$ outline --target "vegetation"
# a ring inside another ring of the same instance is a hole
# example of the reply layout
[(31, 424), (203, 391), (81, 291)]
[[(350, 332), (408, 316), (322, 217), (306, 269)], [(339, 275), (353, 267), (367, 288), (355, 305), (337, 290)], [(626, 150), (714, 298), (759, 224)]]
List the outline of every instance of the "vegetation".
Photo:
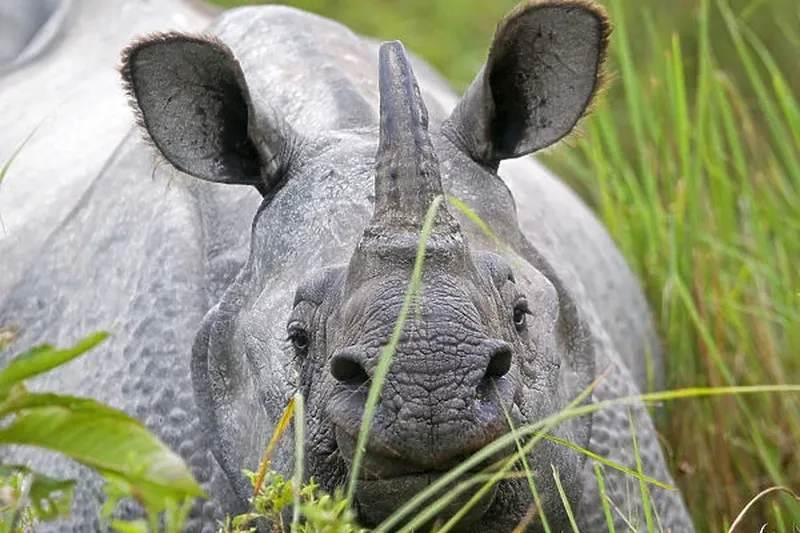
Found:
[[(592, 115), (582, 123), (582, 132), (540, 157), (566, 179), (597, 212), (644, 283), (668, 352), (668, 388), (797, 383), (800, 379), (800, 268), (796, 267), (800, 252), (800, 68), (800, 4), (793, 0), (679, 0), (674, 2), (605, 0), (615, 26), (610, 69), (611, 85)], [(761, 395), (738, 395), (667, 402), (668, 422), (661, 429), (675, 475), (701, 531), (725, 531), (752, 498), (771, 487), (784, 486), (800, 491), (800, 409), (796, 393)], [(387, 39), (399, 38), (443, 72), (458, 90), (464, 90), (482, 63), (496, 22), (517, 0), (372, 1), (366, 10), (362, 0), (289, 0), (290, 4), (336, 19), (363, 33)], [(778, 490), (766, 492), (749, 509), (737, 530), (788, 530), (800, 521), (800, 506), (788, 495)], [(254, 2), (219, 0), (228, 6)]]
[[(105, 332), (88, 336), (69, 349), (58, 349), (50, 345), (37, 346), (12, 358), (0, 371), (0, 447), (11, 445), (35, 446), (60, 453), (95, 470), (106, 479), (108, 502), (103, 511), (103, 520), (119, 531), (158, 531), (162, 516), (168, 532), (179, 532), (192, 500), (204, 494), (181, 459), (154, 436), (139, 422), (116, 410), (92, 400), (50, 393), (35, 393), (27, 390), (24, 381), (61, 366), (89, 351), (106, 338)], [(36, 522), (56, 520), (69, 512), (75, 480), (56, 479), (34, 471), (36, 466), (0, 463), (0, 529), (4, 532), (32, 531)], [(117, 502), (126, 498), (134, 498), (148, 511), (149, 521), (123, 522), (113, 518), (112, 511)], [(0, 353), (13, 341), (14, 330), (0, 328)]]
[[(648, 401), (667, 401), (668, 421), (661, 427), (668, 458), (700, 531), (758, 531), (789, 531), (800, 522), (800, 506), (790, 489), (800, 493), (800, 386), (800, 330), (800, 269), (795, 265), (800, 255), (800, 67), (800, 5), (794, 0), (680, 0), (673, 2), (607, 0), (615, 26), (610, 71), (612, 83), (578, 134), (540, 157), (575, 187), (601, 218), (640, 277), (654, 310), (668, 355), (668, 388), (682, 391), (649, 395)], [(292, 4), (338, 19), (361, 32), (385, 38), (399, 38), (445, 73), (458, 91), (464, 89), (483, 61), (495, 22), (516, 0), (403, 0), (374, 0), (366, 10), (363, 0), (293, 0)], [(267, 517), (306, 532), (359, 532), (347, 507), (353, 483), (335, 495), (322, 494), (313, 482), (301, 486), (301, 470), (290, 481), (269, 470), (269, 451), (259, 473), (248, 475), (255, 486), (251, 512), (222, 525), (222, 531), (242, 530)], [(0, 369), (0, 445), (23, 440), (2, 440), (27, 416), (31, 421), (57, 410), (73, 415), (83, 408), (134, 431), (140, 426), (118, 413), (88, 400), (28, 393), (20, 383), (34, 374), (24, 370), (31, 361), (38, 373), (80, 354), (42, 346), (21, 357), (23, 373)], [(0, 522), (7, 531), (59, 515), (68, 504), (72, 482), (44, 477), (24, 466), (0, 469)], [(140, 493), (141, 475), (161, 477), (165, 471), (130, 469), (131, 462), (101, 463), (101, 452), (83, 453), (88, 440), (45, 444), (99, 469), (109, 480), (112, 500)], [(197, 493), (193, 482), (181, 474), (177, 490), (147, 477), (146, 487), (160, 487), (143, 499), (153, 521), (166, 511), (169, 525), (178, 530), (188, 497)], [(405, 504), (390, 520), (424, 523), (446, 502), (431, 498), (443, 481)], [(586, 410), (572, 409), (509, 435), (505, 441), (524, 449), (535, 444), (553, 424)], [(165, 454), (174, 472), (184, 472), (172, 456), (144, 433), (138, 433), (148, 453)], [(303, 443), (302, 398), (295, 397), (295, 442)], [(507, 475), (525, 475), (501, 467), (476, 479), (481, 483)], [(646, 499), (651, 480), (644, 471), (631, 472)], [(642, 530), (658, 531), (657, 517), (649, 517)], [(116, 526), (144, 532), (148, 525), (142, 523)], [(604, 469), (619, 467), (608, 464), (596, 467), (601, 490)], [(413, 306), (413, 278), (405, 310)], [(393, 349), (388, 347), (382, 364), (387, 366)], [(77, 351), (101, 340), (95, 337)], [(117, 448), (116, 459), (127, 456)]]
[[(649, 298), (658, 313), (668, 355), (670, 387), (797, 383), (800, 377), (800, 336), (795, 325), (800, 319), (800, 272), (795, 263), (800, 254), (800, 108), (787, 78), (757, 34), (749, 29), (723, 1), (713, 11), (708, 2), (701, 2), (694, 59), (688, 59), (680, 38), (658, 36), (655, 20), (645, 17), (643, 23), (652, 28), (651, 39), (638, 45), (661, 53), (662, 62), (652, 64), (648, 77), (637, 75), (630, 52), (634, 46), (626, 29), (631, 25), (619, 5), (614, 55), (619, 74), (617, 110), (605, 105), (586, 124), (586, 135), (575, 143), (577, 150), (553, 154), (554, 164), (570, 170), (644, 281)], [(663, 429), (677, 479), (698, 524), (706, 531), (724, 528), (753, 496), (771, 485), (799, 488), (800, 412), (796, 395), (786, 394), (681, 402), (668, 405), (669, 425)], [(753, 511), (743, 530), (800, 522), (800, 505), (773, 494)], [(721, 19), (736, 49), (738, 68), (746, 73), (737, 81), (721, 63), (716, 39), (710, 33), (712, 16)], [(686, 64), (696, 64), (696, 73), (689, 79)]]

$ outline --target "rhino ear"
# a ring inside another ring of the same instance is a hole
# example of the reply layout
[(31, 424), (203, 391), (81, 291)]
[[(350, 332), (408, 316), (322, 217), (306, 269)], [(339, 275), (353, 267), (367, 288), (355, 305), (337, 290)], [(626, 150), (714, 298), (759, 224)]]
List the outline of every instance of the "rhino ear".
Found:
[(475, 160), (495, 167), (503, 159), (523, 156), (551, 145), (569, 133), (586, 111), (601, 82), (610, 28), (607, 16), (603, 9), (590, 0), (535, 0), (523, 3), (506, 17), (498, 27), (485, 65), (453, 112), (444, 129), (445, 133)]
[(254, 115), (249, 93), (241, 67), (227, 46), (214, 38), (170, 33), (151, 36), (130, 45), (123, 51), (121, 73), (140, 124), (155, 147), (177, 169), (204, 180), (215, 182), (253, 185), (265, 195), (275, 178), (277, 157), (281, 152), (280, 135), (259, 135), (259, 145), (254, 144), (252, 136)]

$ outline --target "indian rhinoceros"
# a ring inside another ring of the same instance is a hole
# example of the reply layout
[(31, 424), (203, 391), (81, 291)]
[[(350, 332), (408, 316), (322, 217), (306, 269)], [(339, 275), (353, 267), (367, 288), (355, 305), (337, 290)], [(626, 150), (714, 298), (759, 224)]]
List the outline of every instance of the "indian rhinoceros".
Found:
[[(647, 369), (663, 383), (662, 353), (647, 304), (635, 278), (604, 228), (575, 194), (530, 156), (570, 134), (598, 92), (610, 29), (604, 10), (588, 0), (540, 0), (522, 3), (499, 24), (484, 66), (460, 99), (432, 69), (395, 42), (380, 43), (357, 35), (338, 23), (285, 6), (246, 7), (220, 13), (203, 33), (166, 32), (142, 36), (123, 50), (121, 74), (144, 136), (133, 130), (119, 145), (79, 197), (26, 260), (0, 302), (0, 323), (20, 325), (19, 347), (43, 341), (65, 343), (98, 328), (113, 331), (112, 340), (34, 385), (90, 395), (139, 417), (185, 459), (212, 499), (194, 508), (187, 531), (214, 531), (224, 515), (243, 511), (253, 489), (241, 471), (255, 468), (289, 398), (299, 389), (307, 407), (304, 471), (329, 491), (346, 483), (369, 384), (404, 302), (426, 212), (438, 196), (460, 201), (441, 203), (425, 250), (421, 289), (401, 335), (374, 418), (354, 499), (360, 522), (372, 527), (451, 467), (509, 431), (509, 423), (523, 426), (558, 412), (602, 375), (588, 402), (638, 394), (648, 388)], [(648, 410), (639, 404), (617, 406), (559, 424), (550, 433), (622, 466), (637, 468), (631, 429), (633, 423), (644, 473), (673, 485)], [(527, 457), (551, 531), (571, 529), (553, 474), (556, 470), (581, 531), (607, 529), (592, 459), (570, 447), (545, 439)], [(463, 532), (512, 531), (532, 508), (533, 496), (525, 478), (502, 480), (456, 528)], [(51, 473), (81, 478), (68, 530), (96, 529), (100, 482), (83, 469), (45, 453), (19, 449), (13, 455)], [(640, 481), (606, 467), (603, 481), (617, 531), (644, 527)], [(650, 486), (652, 510), (663, 530), (693, 531), (681, 494)], [(293, 470), (292, 444), (285, 441), (272, 458), (272, 467), (287, 474)]]

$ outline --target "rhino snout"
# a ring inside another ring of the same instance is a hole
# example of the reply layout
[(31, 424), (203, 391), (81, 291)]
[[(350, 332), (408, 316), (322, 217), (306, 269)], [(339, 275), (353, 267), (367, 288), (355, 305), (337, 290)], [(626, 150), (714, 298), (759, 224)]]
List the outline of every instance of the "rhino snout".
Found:
[[(354, 387), (359, 387), (366, 383), (372, 376), (365, 370), (365, 358), (361, 350), (345, 349), (335, 354), (330, 360), (330, 372), (337, 381), (343, 385)], [(494, 384), (495, 380), (503, 377), (510, 371), (512, 360), (512, 349), (506, 342), (497, 342), (490, 348), (491, 354), (482, 379), (476, 389), (477, 397), (482, 397), (488, 392), (488, 388)]]
[[(387, 377), (374, 415), (367, 447), (369, 456), (380, 466), (382, 457), (388, 466), (377, 469), (389, 476), (397, 475), (395, 471), (425, 472), (447, 470), (508, 431), (507, 416), (516, 420), (517, 409), (512, 405), (517, 383), (512, 372), (512, 349), (508, 343), (496, 339), (479, 343), (478, 353), (447, 352), (434, 350), (428, 356), (412, 353), (403, 346), (399, 347)], [(339, 451), (348, 463), (352, 457), (352, 446), (348, 443), (358, 436), (371, 380), (377, 368), (379, 353), (371, 357), (362, 348), (350, 347), (336, 352), (330, 360), (330, 372), (338, 383), (338, 389), (327, 409), (335, 426)]]

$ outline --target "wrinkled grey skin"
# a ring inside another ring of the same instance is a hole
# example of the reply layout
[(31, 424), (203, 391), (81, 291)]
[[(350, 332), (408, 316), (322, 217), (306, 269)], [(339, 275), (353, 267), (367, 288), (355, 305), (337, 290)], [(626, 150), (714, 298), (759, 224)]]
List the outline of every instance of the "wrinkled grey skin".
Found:
[[(65, 343), (101, 326), (115, 332), (110, 343), (35, 385), (95, 396), (142, 419), (185, 458), (214, 499), (194, 511), (189, 531), (212, 531), (224, 512), (240, 512), (251, 490), (240, 470), (255, 468), (276, 422), (298, 382), (307, 404), (306, 471), (329, 489), (345, 482), (369, 380), (397, 317), (409, 277), (422, 218), (430, 201), (441, 191), (462, 201), (487, 223), (502, 242), (502, 249), (453, 206), (441, 208), (428, 248), (419, 315), (409, 318), (377, 412), (356, 497), (361, 520), (373, 525), (448, 468), (506, 431), (504, 411), (518, 424), (532, 423), (561, 409), (601, 373), (610, 371), (591, 396), (593, 402), (645, 390), (645, 355), (653, 354), (656, 377), (661, 380), (660, 352), (645, 303), (636, 282), (605, 231), (579, 199), (531, 158), (511, 159), (548, 146), (570, 131), (594, 91), (604, 34), (603, 18), (579, 4), (521, 9), (500, 30), (487, 66), (461, 101), (427, 66), (412, 58), (413, 71), (398, 43), (379, 48), (336, 23), (283, 7), (242, 8), (218, 16), (209, 29), (220, 41), (169, 34), (140, 42), (126, 50), (123, 74), (149, 139), (166, 162), (154, 175), (153, 150), (134, 135), (126, 137), (96, 176), (73, 181), (89, 185), (33, 252), (0, 302), (0, 323), (18, 322), (24, 329), (17, 348), (44, 340)], [(602, 531), (605, 526), (591, 460), (545, 440), (528, 457), (551, 529), (570, 529), (551, 476), (555, 466), (583, 531)], [(628, 408), (618, 407), (560, 425), (552, 433), (617, 462), (634, 468)], [(459, 531), (511, 531), (532, 504), (525, 481), (502, 481), (461, 523)], [(32, 459), (47, 472), (83, 477), (68, 530), (92, 530), (99, 484), (82, 469), (38, 452), (15, 450), (12, 460)], [(647, 411), (638, 404), (631, 411), (645, 473), (672, 484)], [(604, 477), (609, 497), (634, 524), (643, 522), (637, 481), (608, 468)], [(664, 530), (693, 530), (680, 494), (650, 488)], [(294, 466), (288, 442), (275, 455), (273, 466), (289, 473)], [(34, 218), (21, 213), (10, 239)], [(488, 87), (508, 105), (495, 108)], [(617, 531), (627, 526), (617, 514)]]

